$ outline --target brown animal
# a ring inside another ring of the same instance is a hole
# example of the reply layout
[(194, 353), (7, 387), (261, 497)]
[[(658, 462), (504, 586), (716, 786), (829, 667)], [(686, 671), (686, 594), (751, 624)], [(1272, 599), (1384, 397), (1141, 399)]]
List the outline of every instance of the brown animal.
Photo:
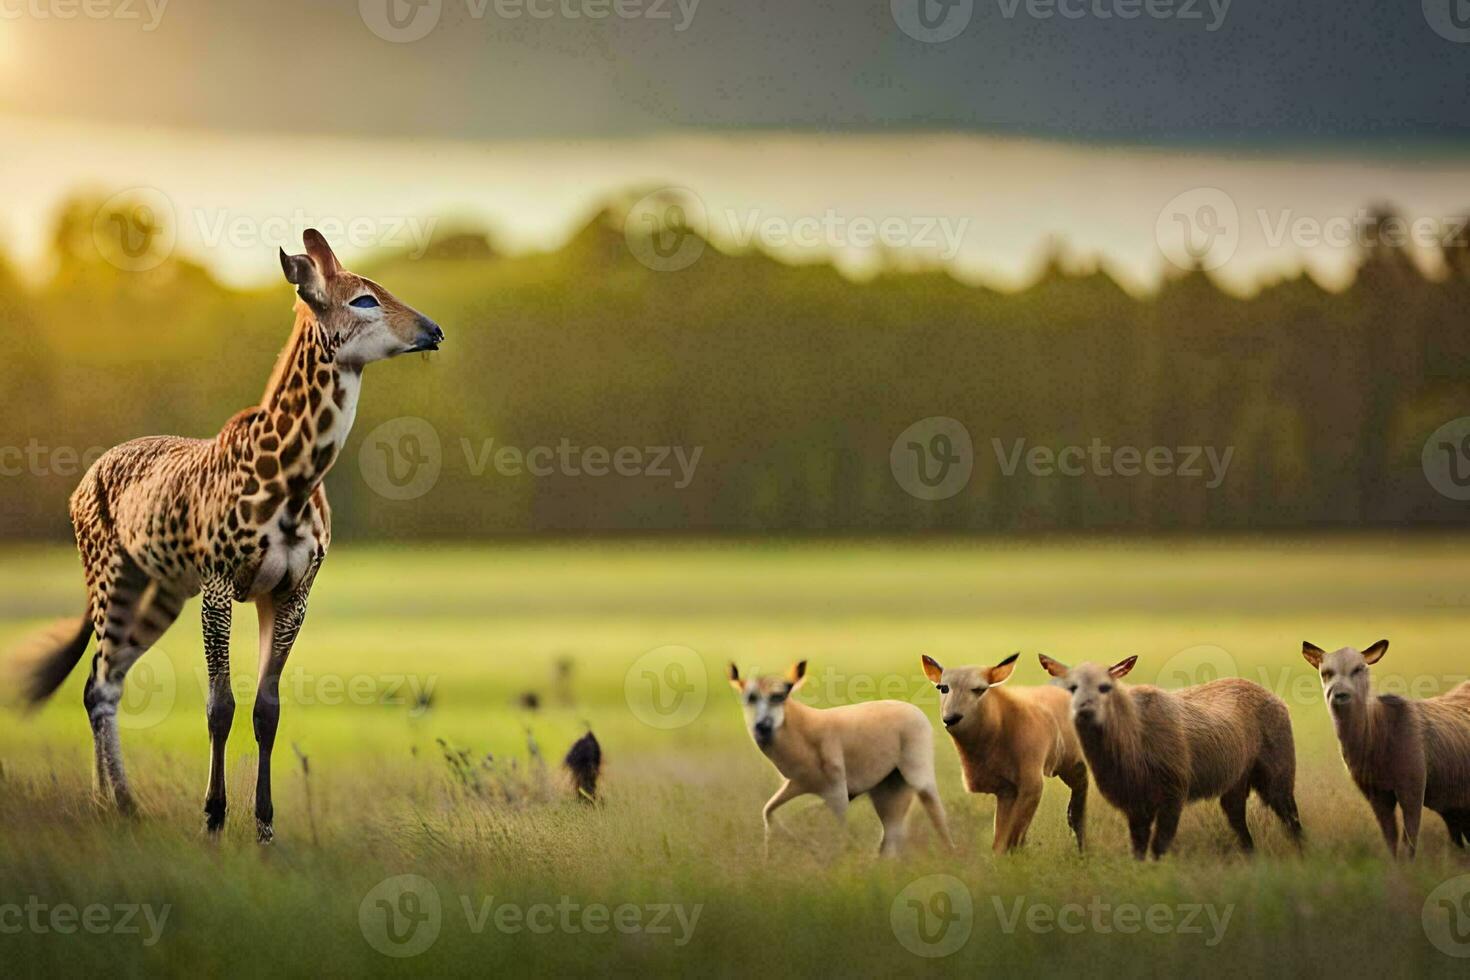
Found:
[(973, 666), (944, 668), (928, 655), (922, 658), (924, 672), (941, 694), (941, 719), (959, 754), (967, 791), (996, 795), (993, 849), (997, 854), (1023, 845), (1026, 834), (1040, 800), (1045, 777), (1059, 777), (1071, 790), (1067, 818), (1080, 850), (1084, 848), (1088, 769), (1069, 715), (1070, 695), (1058, 687), (1000, 688), (1013, 671), (1019, 652), (988, 668)]
[(1303, 656), (1320, 674), (1325, 699), (1341, 746), (1342, 757), (1354, 781), (1370, 803), (1391, 854), (1397, 856), (1399, 839), (1396, 806), (1403, 811), (1403, 837), (1409, 859), (1415, 855), (1422, 811), (1425, 807), (1443, 816), (1452, 842), (1463, 849), (1470, 840), (1470, 681), (1436, 698), (1412, 701), (1392, 695), (1375, 696), (1371, 693), (1368, 668), (1378, 662), (1388, 650), (1388, 640), (1380, 640), (1362, 652), (1346, 647), (1329, 654), (1310, 643), (1303, 643)]
[(1149, 686), (1123, 687), (1117, 683), (1137, 662), (1132, 656), (1109, 668), (1087, 662), (1072, 669), (1042, 654), (1041, 665), (1071, 692), (1072, 719), (1088, 763), (1103, 797), (1124, 812), (1128, 820), (1134, 856), (1142, 860), (1150, 848), (1156, 860), (1168, 851), (1185, 803), (1216, 796), (1243, 849), (1251, 852), (1254, 844), (1246, 822), (1246, 802), (1252, 788), (1277, 815), (1300, 847), (1302, 831), (1294, 797), (1295, 758), (1293, 734), (1286, 705), (1259, 685), (1234, 677), (1172, 692)]
[(820, 796), (843, 828), (850, 801), (865, 794), (869, 797), (884, 829), (879, 854), (893, 855), (901, 845), (906, 817), (916, 794), (945, 845), (952, 845), (935, 779), (932, 729), (922, 710), (906, 702), (883, 700), (817, 710), (789, 697), (805, 680), (806, 660), (792, 665), (784, 677), (764, 676), (743, 680), (733, 662), (729, 669), (729, 682), (740, 697), (748, 728), (757, 746), (786, 780), (762, 809), (767, 857), (773, 829), (782, 829), (774, 820), (774, 811), (791, 800), (808, 793)]

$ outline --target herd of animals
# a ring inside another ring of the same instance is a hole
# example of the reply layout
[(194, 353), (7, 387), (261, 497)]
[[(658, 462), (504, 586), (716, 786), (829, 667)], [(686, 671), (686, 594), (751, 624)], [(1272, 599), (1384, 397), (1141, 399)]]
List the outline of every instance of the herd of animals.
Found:
[[(347, 441), (366, 365), (408, 353), (438, 350), (444, 331), (378, 284), (344, 269), (320, 232), (307, 230), (302, 255), (279, 254), (284, 277), (296, 290), (294, 326), (259, 403), (233, 416), (212, 440), (154, 436), (119, 445), (94, 462), (71, 498), (71, 513), (88, 590), (85, 614), (32, 637), (23, 694), (32, 705), (50, 697), (95, 642), (83, 700), (95, 743), (94, 790), (124, 813), (135, 808), (121, 753), (116, 713), (128, 671), (173, 624), (187, 599), (202, 594), (211, 758), (204, 804), (207, 830), (217, 833), (226, 821), (225, 747), (235, 711), (228, 664), (232, 603), (254, 602), (260, 625), (259, 682), (252, 720), (259, 751), (254, 813), (259, 841), (272, 841), (271, 755), (279, 720), (278, 686), (331, 538), (330, 510), (322, 482)], [(1253, 789), (1299, 844), (1302, 832), (1294, 797), (1295, 749), (1285, 703), (1255, 683), (1229, 678), (1177, 691), (1120, 684), (1136, 660), (1071, 668), (1042, 655), (1051, 685), (1007, 687), (1017, 655), (991, 667), (944, 667), (925, 656), (923, 670), (941, 694), (942, 722), (956, 745), (968, 791), (996, 795), (994, 850), (1007, 851), (1023, 844), (1048, 776), (1060, 779), (1071, 790), (1067, 820), (1082, 848), (1089, 780), (1127, 817), (1135, 857), (1167, 853), (1186, 802), (1217, 797), (1243, 849), (1252, 849), (1245, 802)], [(803, 661), (783, 677), (742, 678), (732, 664), (729, 679), (742, 698), (751, 734), (785, 780), (763, 809), (768, 849), (778, 807), (801, 794), (819, 795), (840, 819), (856, 796), (869, 796), (883, 825), (882, 854), (897, 851), (916, 795), (945, 842), (951, 843), (935, 775), (932, 727), (922, 710), (907, 702), (877, 701), (821, 710), (790, 698), (806, 675)], [(1442, 815), (1454, 843), (1463, 849), (1470, 837), (1470, 681), (1439, 697), (1420, 701), (1370, 694), (1368, 671), (1388, 650), (1384, 640), (1361, 652), (1347, 647), (1330, 654), (1307, 643), (1302, 653), (1319, 674), (1348, 770), (1370, 804), (1391, 853), (1402, 847), (1413, 856), (1425, 807)]]
[[(993, 850), (1000, 854), (1023, 844), (1048, 777), (1059, 779), (1070, 791), (1066, 822), (1083, 850), (1089, 774), (1104, 798), (1127, 817), (1133, 856), (1162, 858), (1175, 837), (1182, 808), (1192, 800), (1217, 799), (1243, 851), (1254, 849), (1245, 808), (1251, 791), (1280, 819), (1298, 848), (1304, 836), (1295, 801), (1296, 749), (1288, 709), (1282, 700), (1250, 680), (1227, 678), (1177, 690), (1120, 683), (1137, 662), (1133, 656), (1109, 667), (1087, 662), (1071, 668), (1043, 654), (1038, 660), (1053, 682), (1032, 688), (1007, 685), (1020, 654), (1014, 654), (991, 667), (945, 667), (925, 655), (922, 669), (940, 693), (940, 720), (956, 745), (967, 791), (996, 796)], [(820, 797), (841, 822), (852, 799), (868, 795), (884, 829), (879, 853), (892, 855), (902, 843), (906, 815), (917, 795), (943, 842), (953, 847), (935, 777), (931, 725), (920, 707), (889, 699), (818, 710), (791, 697), (806, 677), (805, 660), (783, 675), (743, 679), (733, 663), (728, 678), (741, 699), (751, 737), (785, 780), (763, 809), (767, 853), (774, 832), (784, 830), (773, 814), (780, 806), (806, 793)], [(1386, 654), (1389, 642), (1383, 639), (1362, 651), (1346, 647), (1331, 653), (1305, 642), (1302, 655), (1318, 674), (1348, 772), (1370, 805), (1391, 855), (1414, 857), (1423, 809), (1440, 814), (1456, 847), (1470, 844), (1470, 681), (1434, 699), (1414, 700), (1371, 692), (1368, 670)]]

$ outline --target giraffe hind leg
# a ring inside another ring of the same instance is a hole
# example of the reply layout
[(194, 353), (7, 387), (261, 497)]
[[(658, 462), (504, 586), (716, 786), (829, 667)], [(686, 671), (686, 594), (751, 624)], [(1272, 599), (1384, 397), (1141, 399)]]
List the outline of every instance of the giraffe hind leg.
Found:
[(83, 698), (93, 733), (95, 758), (94, 789), (104, 802), (109, 798), (120, 812), (133, 813), (136, 809), (123, 762), (120, 745), (118, 713), (127, 672), (174, 621), (183, 602), (180, 597), (149, 579), (132, 560), (124, 556), (114, 559), (93, 600), (94, 622), (99, 639)]

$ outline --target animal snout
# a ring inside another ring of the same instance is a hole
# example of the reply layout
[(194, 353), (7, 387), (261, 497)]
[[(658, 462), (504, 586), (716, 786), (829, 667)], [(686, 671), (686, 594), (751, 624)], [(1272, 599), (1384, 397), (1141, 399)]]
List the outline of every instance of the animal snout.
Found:
[(755, 723), (752, 730), (758, 742), (764, 743), (769, 742), (773, 732), (773, 723), (769, 720), (762, 720)]
[(944, 716), (942, 720), (946, 728), (952, 727), (960, 722), (963, 716), (959, 714), (950, 714)]
[(1096, 715), (1096, 709), (1094, 705), (1090, 704), (1079, 705), (1075, 709), (1075, 715), (1077, 719), (1084, 721), (1092, 721)]
[(1329, 700), (1332, 705), (1344, 705), (1352, 700), (1352, 694), (1348, 691), (1339, 688), (1329, 692)]
[(444, 332), (437, 324), (426, 318), (421, 317), (419, 323), (419, 336), (409, 351), (413, 352), (438, 350), (440, 344), (444, 338)]

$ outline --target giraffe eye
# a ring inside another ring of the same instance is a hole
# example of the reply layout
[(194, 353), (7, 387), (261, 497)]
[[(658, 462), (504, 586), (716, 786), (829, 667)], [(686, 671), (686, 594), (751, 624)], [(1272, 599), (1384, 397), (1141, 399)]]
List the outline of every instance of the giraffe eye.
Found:
[(376, 297), (370, 294), (364, 294), (350, 301), (349, 305), (356, 308), (363, 309), (378, 308), (380, 304)]

